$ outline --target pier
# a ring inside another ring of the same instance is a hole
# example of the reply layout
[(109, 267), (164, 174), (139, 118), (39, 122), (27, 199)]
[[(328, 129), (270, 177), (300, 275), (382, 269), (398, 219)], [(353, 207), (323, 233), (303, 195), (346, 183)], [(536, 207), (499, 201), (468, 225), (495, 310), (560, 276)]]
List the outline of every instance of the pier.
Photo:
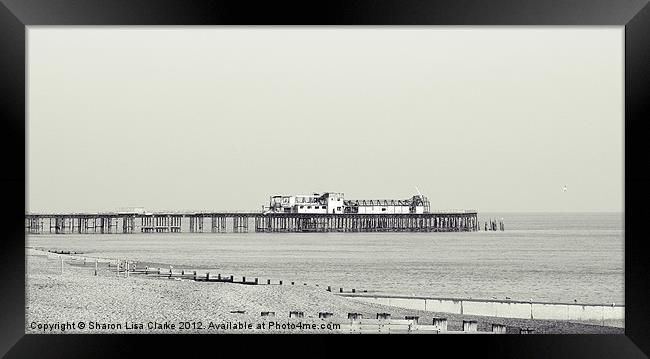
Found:
[(121, 233), (125, 234), (136, 233), (246, 233), (252, 228), (254, 232), (274, 233), (305, 232), (468, 232), (480, 230), (476, 210), (471, 210), (423, 213), (389, 214), (279, 213), (247, 212), (175, 212), (129, 213), (112, 212), (100, 213), (29, 213), (25, 215), (25, 234), (100, 234)]

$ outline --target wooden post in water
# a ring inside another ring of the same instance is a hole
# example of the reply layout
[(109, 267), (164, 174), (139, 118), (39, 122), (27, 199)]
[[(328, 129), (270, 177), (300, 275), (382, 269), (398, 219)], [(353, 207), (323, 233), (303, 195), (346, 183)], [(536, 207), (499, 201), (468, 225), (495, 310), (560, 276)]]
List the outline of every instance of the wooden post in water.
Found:
[(59, 257), (61, 258), (61, 274), (63, 274), (63, 256)]
[(98, 261), (96, 258), (95, 263), (95, 268), (94, 275), (97, 276), (98, 265)]
[(208, 271), (206, 274), (206, 281), (209, 281), (210, 274)]

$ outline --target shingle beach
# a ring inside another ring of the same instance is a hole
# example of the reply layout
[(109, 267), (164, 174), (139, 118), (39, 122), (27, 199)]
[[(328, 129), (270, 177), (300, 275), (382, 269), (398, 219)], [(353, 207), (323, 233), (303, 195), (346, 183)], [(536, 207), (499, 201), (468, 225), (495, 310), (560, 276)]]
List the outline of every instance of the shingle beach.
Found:
[[(82, 260), (66, 259), (61, 272), (61, 260), (58, 255), (26, 248), (26, 333), (303, 333), (338, 333), (346, 331), (328, 327), (324, 323), (349, 323), (347, 313), (361, 313), (364, 318), (375, 318), (377, 313), (390, 313), (392, 317), (402, 319), (406, 316), (419, 316), (419, 323), (431, 324), (433, 317), (448, 317), (448, 330), (453, 331), (462, 330), (462, 321), (469, 319), (478, 320), (478, 331), (490, 331), (492, 324), (505, 324), (509, 333), (518, 333), (521, 327), (534, 329), (534, 333), (581, 333), (624, 334), (623, 328), (543, 320), (529, 320), (472, 316), (427, 312), (358, 302), (351, 298), (342, 297), (313, 285), (249, 285), (215, 282), (196, 282), (191, 279), (166, 278), (142, 274), (118, 275), (115, 269), (102, 264), (96, 274), (94, 260), (90, 256), (85, 266)], [(318, 318), (320, 312), (332, 312), (334, 316), (327, 321)], [(289, 311), (304, 312), (304, 318), (289, 318)], [(261, 316), (261, 312), (273, 312), (275, 316)]]

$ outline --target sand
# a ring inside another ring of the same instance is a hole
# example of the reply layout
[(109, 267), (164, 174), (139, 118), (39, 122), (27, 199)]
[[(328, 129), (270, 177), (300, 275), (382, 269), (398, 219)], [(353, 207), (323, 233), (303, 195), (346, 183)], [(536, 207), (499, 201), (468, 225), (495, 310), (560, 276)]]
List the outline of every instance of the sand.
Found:
[[(459, 315), (427, 312), (358, 302), (351, 298), (342, 297), (313, 285), (248, 285), (162, 278), (153, 275), (131, 274), (126, 278), (105, 264), (101, 265), (96, 276), (94, 261), (89, 260), (84, 267), (82, 260), (72, 260), (68, 255), (61, 274), (60, 256), (28, 248), (26, 259), (26, 333), (265, 333), (343, 333), (327, 323), (348, 323), (347, 314), (352, 312), (361, 313), (364, 318), (375, 318), (376, 313), (390, 313), (393, 319), (402, 319), (408, 315), (420, 316), (420, 323), (431, 324), (433, 317), (448, 317), (448, 330), (453, 331), (462, 330), (462, 320), (477, 319), (479, 331), (490, 331), (493, 323), (506, 324), (508, 333), (518, 333), (520, 327), (533, 329), (535, 334), (547, 333), (624, 334), (623, 328), (543, 320), (529, 320)], [(318, 319), (319, 312), (330, 312), (335, 315), (328, 320)], [(289, 311), (302, 311), (304, 318), (289, 318)], [(261, 312), (275, 312), (275, 317), (261, 316)]]

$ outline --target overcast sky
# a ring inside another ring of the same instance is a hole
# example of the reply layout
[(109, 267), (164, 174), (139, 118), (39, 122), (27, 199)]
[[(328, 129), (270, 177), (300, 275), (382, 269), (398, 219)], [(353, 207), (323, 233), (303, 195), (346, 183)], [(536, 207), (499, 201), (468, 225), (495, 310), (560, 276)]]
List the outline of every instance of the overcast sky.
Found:
[(621, 211), (623, 207), (623, 27), (511, 28), (409, 27), (207, 27), (181, 28), (119, 27), (28, 27), (27, 209), (31, 211), (102, 211), (131, 206), (161, 209), (259, 209), (271, 195), (337, 191), (352, 199), (410, 198), (416, 186), (429, 197), (434, 209), (477, 209), (481, 211)]

